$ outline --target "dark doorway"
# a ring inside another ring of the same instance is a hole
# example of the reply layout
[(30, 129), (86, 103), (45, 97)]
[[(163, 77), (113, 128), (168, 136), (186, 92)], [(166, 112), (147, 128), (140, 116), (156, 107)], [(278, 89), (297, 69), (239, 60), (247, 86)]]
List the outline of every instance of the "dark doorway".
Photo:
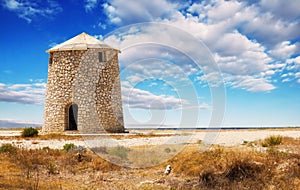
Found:
[(70, 104), (69, 111), (69, 123), (68, 130), (77, 130), (77, 126), (78, 112), (78, 108), (77, 104), (72, 104), (71, 106)]

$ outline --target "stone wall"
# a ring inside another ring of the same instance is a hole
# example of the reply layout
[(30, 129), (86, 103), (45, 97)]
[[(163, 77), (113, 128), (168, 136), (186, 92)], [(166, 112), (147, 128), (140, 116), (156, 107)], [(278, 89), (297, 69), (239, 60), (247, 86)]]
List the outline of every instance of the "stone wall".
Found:
[[(124, 128), (122, 107), (121, 98), (121, 92), (119, 72), (118, 61), (118, 51), (110, 49), (90, 49), (81, 51), (58, 51), (50, 53), (48, 73), (48, 78), (44, 116), (43, 133), (56, 132), (63, 132), (68, 128), (69, 118), (68, 112), (70, 105), (74, 103), (78, 105), (78, 120), (77, 124), (79, 132), (86, 133), (103, 131), (112, 132), (123, 132)], [(100, 62), (99, 57), (99, 52), (105, 52), (106, 62)]]

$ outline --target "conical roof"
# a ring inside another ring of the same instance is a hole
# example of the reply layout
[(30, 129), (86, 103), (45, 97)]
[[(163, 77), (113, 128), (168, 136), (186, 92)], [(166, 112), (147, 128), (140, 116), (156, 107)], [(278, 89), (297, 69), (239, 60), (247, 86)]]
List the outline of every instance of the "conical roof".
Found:
[[(66, 41), (47, 50), (46, 52), (51, 53), (49, 52), (61, 51), (74, 50), (78, 50), (97, 49), (102, 48), (115, 49), (107, 45), (95, 38), (83, 32), (83, 33), (80, 34)], [(117, 51), (119, 51), (118, 49)]]

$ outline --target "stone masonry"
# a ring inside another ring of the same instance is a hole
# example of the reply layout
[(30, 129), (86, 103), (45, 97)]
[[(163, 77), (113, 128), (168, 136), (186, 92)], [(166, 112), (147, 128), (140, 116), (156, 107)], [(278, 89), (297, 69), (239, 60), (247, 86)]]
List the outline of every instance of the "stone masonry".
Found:
[(48, 70), (48, 77), (45, 107), (44, 112), (43, 133), (62, 132), (71, 129), (70, 124), (70, 107), (76, 109), (76, 128), (80, 133), (117, 132), (124, 132), (124, 128), (119, 70), (118, 61), (118, 55), (119, 51), (108, 46), (88, 35), (83, 33), (60, 45), (56, 48), (52, 48), (48, 51), (50, 55)]

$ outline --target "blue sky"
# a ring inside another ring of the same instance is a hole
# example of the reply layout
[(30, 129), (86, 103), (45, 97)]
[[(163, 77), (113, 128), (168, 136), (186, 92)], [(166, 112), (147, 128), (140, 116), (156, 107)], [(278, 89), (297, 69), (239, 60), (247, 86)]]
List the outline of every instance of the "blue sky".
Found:
[[(105, 1), (93, 0), (67, 0), (63, 1), (51, 0), (0, 0), (0, 20), (1, 24), (0, 49), (0, 121), (42, 123), (46, 84), (47, 80), (48, 55), (46, 50), (83, 32), (87, 33), (122, 51), (119, 57), (120, 62), (124, 118), (126, 126), (161, 125), (207, 126), (216, 118), (212, 117), (216, 109), (220, 111), (218, 118), (224, 126), (295, 126), (300, 124), (300, 4), (299, 0), (257, 0), (251, 1), (233, 0), (229, 1), (219, 0), (193, 1), (142, 0), (136, 1), (109, 0)], [(214, 58), (210, 62), (218, 74), (208, 71), (204, 61), (194, 61), (192, 56), (201, 56), (203, 60)], [(216, 84), (216, 79), (223, 84)]]

